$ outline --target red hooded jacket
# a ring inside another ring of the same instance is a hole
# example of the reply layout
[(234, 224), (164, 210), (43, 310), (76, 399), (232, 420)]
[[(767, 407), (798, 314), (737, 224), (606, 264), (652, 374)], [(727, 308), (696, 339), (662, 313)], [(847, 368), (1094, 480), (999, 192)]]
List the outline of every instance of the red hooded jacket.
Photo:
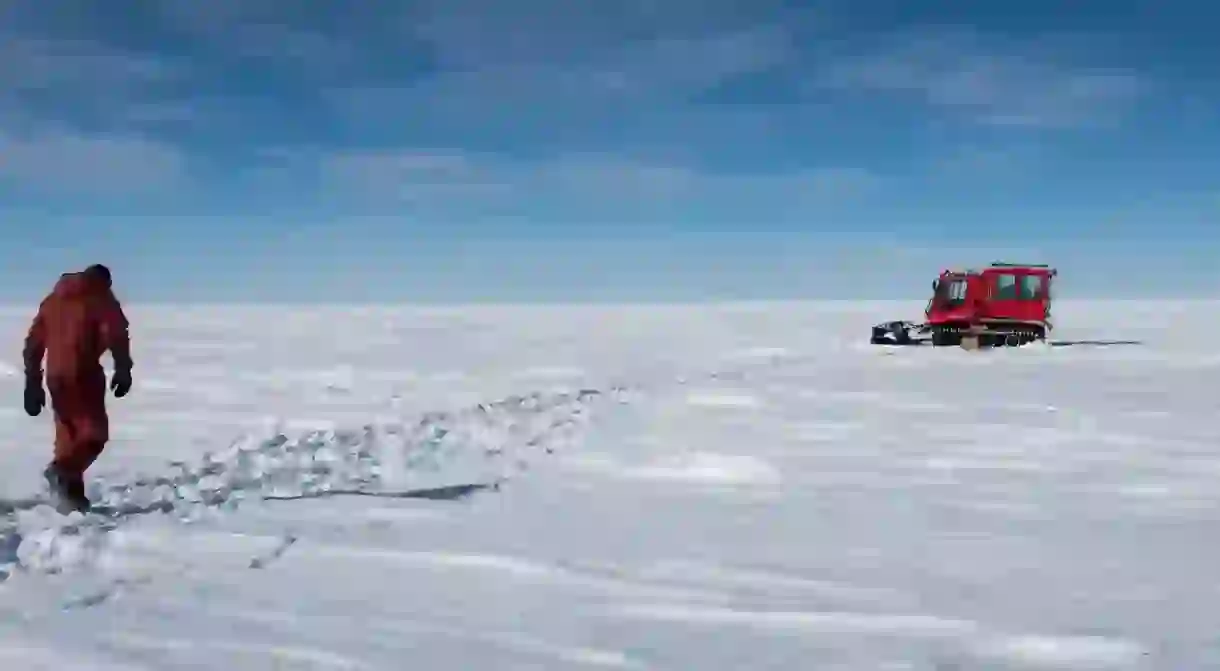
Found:
[(25, 340), (24, 362), (27, 378), (42, 378), (42, 360), (45, 353), (47, 378), (76, 379), (102, 374), (100, 359), (104, 352), (110, 351), (117, 370), (129, 372), (132, 366), (130, 351), (129, 324), (119, 301), (106, 281), (87, 272), (63, 274), (50, 294), (42, 301)]

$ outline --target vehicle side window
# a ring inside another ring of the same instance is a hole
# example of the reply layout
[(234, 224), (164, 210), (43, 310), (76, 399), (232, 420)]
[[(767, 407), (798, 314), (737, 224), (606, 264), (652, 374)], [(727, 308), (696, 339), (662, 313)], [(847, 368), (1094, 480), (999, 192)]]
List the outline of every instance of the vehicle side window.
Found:
[(1044, 289), (1043, 277), (1038, 275), (1027, 275), (1021, 278), (1021, 285), (1020, 298), (1024, 300), (1036, 300), (1042, 297)]
[(994, 298), (998, 300), (1015, 300), (1017, 297), (1017, 277), (1013, 274), (1000, 274), (996, 275), (995, 286), (995, 293)]

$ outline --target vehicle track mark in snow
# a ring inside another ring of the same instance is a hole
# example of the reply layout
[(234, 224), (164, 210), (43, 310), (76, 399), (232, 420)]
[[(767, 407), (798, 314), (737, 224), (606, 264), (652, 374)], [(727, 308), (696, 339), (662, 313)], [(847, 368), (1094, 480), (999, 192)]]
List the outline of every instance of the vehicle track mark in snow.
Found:
[(721, 602), (725, 597), (723, 592), (706, 588), (684, 587), (660, 584), (570, 565), (535, 560), (519, 556), (447, 552), (411, 551), (348, 545), (312, 545), (293, 554), (296, 563), (335, 558), (356, 559), (380, 563), (393, 569), (412, 568), (445, 571), (462, 571), (492, 573), (520, 582), (542, 585), (548, 584), (586, 589), (617, 596), (634, 596), (640, 598), (667, 598), (679, 600), (703, 602)]
[(583, 369), (578, 367), (548, 366), (536, 366), (523, 369), (514, 373), (514, 377), (525, 379), (536, 380), (553, 379), (553, 380), (576, 379), (586, 376), (587, 372)]
[[(357, 636), (350, 636), (351, 616), (316, 612), (254, 610), (250, 608), (227, 605), (209, 604), (203, 607), (210, 616), (236, 621), (247, 627), (253, 624), (277, 636), (299, 637), (302, 630), (313, 633), (312, 642), (315, 647), (326, 644), (328, 648), (351, 648), (366, 654), (373, 648), (397, 657), (402, 649), (410, 645), (406, 636), (442, 637), (468, 644), (484, 644), (500, 652), (515, 653), (529, 658), (557, 661), (569, 668), (576, 666), (644, 671), (648, 666), (622, 651), (573, 643), (554, 641), (517, 631), (451, 625), (438, 621), (396, 616), (392, 617), (378, 616), (367, 619), (357, 631)], [(163, 599), (159, 603), (198, 608), (195, 604)]]
[(687, 395), (687, 403), (693, 407), (728, 409), (751, 409), (759, 407), (763, 404), (758, 397), (748, 392), (738, 392), (702, 390), (693, 391)]
[(752, 611), (715, 607), (660, 604), (646, 604), (611, 608), (607, 614), (631, 619), (686, 624), (694, 626), (714, 626), (744, 627), (779, 632), (791, 631), (833, 635), (867, 634), (920, 639), (956, 639), (974, 635), (980, 631), (980, 626), (971, 621), (943, 618), (932, 615), (840, 612), (824, 611)]
[(515, 652), (557, 661), (567, 665), (586, 666), (600, 668), (629, 669), (644, 670), (646, 666), (620, 651), (600, 649), (582, 646), (563, 645), (515, 632), (481, 632), (424, 625), (426, 633), (446, 635), (462, 639), (480, 641)]
[(630, 474), (643, 479), (669, 481), (682, 481), (713, 484), (740, 485), (762, 484), (771, 485), (779, 483), (782, 478), (778, 470), (762, 459), (747, 455), (733, 455), (695, 452), (659, 461), (631, 470)]
[(49, 643), (44, 647), (34, 647), (27, 641), (16, 641), (11, 638), (0, 639), (0, 668), (28, 671), (53, 671), (63, 669), (69, 669), (73, 671), (151, 671), (158, 667), (135, 664), (128, 661), (108, 663), (98, 659), (97, 653), (81, 654), (66, 653), (63, 646)]
[(215, 668), (233, 667), (225, 662), (236, 660), (214, 658), (219, 654), (267, 664), (266, 669), (292, 668), (329, 669), (352, 671), (377, 668), (346, 656), (312, 646), (243, 643), (220, 639), (186, 639), (160, 636), (154, 637), (125, 633), (110, 636), (111, 644), (121, 649), (168, 654), (175, 657), (179, 655), (188, 656), (195, 662), (201, 650), (211, 651), (209, 667), (215, 662)]
[(668, 560), (652, 563), (638, 572), (642, 578), (682, 584), (694, 584), (747, 590), (752, 592), (781, 594), (786, 595), (797, 592), (832, 601), (873, 606), (902, 607), (910, 605), (913, 600), (910, 595), (897, 590), (878, 587), (859, 586), (841, 582), (821, 580), (771, 570), (726, 566), (703, 561), (681, 560)]
[(795, 633), (834, 636), (862, 636), (951, 643), (959, 656), (1011, 668), (1066, 671), (1087, 669), (1091, 671), (1129, 669), (1148, 658), (1149, 651), (1137, 642), (1097, 636), (1012, 635), (993, 632), (977, 622), (929, 615), (816, 611), (752, 611), (704, 606), (644, 604), (609, 609), (606, 614), (631, 619), (703, 627), (740, 627), (775, 633)]
[(783, 479), (778, 470), (768, 462), (753, 456), (691, 452), (657, 459), (641, 464), (623, 464), (607, 456), (584, 456), (568, 460), (566, 465), (576, 470), (632, 480), (719, 486), (758, 486), (777, 485)]
[(1025, 669), (1065, 670), (1076, 670), (1129, 669), (1134, 665), (1149, 658), (1149, 649), (1133, 641), (1097, 636), (1026, 636), (1004, 637), (978, 648), (976, 653), (980, 658), (1006, 664), (1014, 664)]

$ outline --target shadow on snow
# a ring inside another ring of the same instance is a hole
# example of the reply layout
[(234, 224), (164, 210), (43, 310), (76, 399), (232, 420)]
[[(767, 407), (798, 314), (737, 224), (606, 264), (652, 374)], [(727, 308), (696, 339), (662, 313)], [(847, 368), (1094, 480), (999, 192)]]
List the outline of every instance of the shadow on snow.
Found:
[(1143, 346), (1145, 342), (1137, 340), (1057, 340), (1047, 343), (1052, 347), (1105, 347), (1128, 346)]

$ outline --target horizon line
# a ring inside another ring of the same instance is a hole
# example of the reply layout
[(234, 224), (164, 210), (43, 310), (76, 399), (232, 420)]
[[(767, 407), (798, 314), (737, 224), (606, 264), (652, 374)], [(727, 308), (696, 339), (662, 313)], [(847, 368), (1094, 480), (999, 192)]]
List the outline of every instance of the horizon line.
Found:
[[(325, 309), (444, 309), (597, 308), (605, 309), (626, 308), (687, 308), (708, 307), (721, 308), (819, 305), (856, 306), (925, 303), (927, 298), (881, 298), (859, 299), (833, 298), (799, 298), (795, 299), (745, 299), (637, 300), (600, 300), (584, 301), (562, 300), (512, 301), (432, 301), (428, 300), (352, 301), (348, 302), (326, 301), (313, 302), (284, 300), (250, 301), (190, 300), (123, 301), (124, 308), (131, 309), (182, 308), (227, 308), (258, 309), (262, 308)], [(1183, 305), (1220, 303), (1220, 296), (1183, 298), (1177, 297), (1077, 297), (1056, 299), (1054, 304), (1087, 304), (1120, 303), (1173, 304)], [(37, 301), (25, 303), (0, 301), (0, 312), (36, 309)]]

